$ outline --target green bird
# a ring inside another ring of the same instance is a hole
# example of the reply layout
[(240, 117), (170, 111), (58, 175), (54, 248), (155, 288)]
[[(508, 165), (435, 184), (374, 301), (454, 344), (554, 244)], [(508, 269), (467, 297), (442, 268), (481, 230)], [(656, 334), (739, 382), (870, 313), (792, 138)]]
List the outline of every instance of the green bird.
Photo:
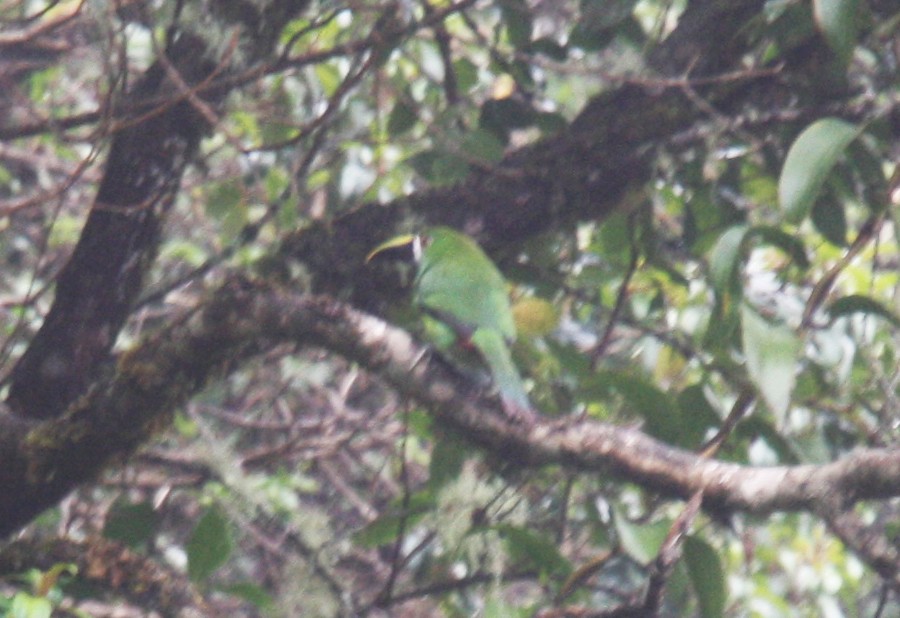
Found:
[(379, 254), (403, 251), (410, 253), (417, 264), (417, 272), (414, 282), (414, 302), (424, 311), (426, 334), (439, 349), (447, 350), (456, 344), (474, 348), (487, 366), (505, 407), (510, 412), (529, 410), (530, 405), (523, 382), (511, 356), (509, 345), (516, 338), (516, 328), (504, 279), (496, 267), (473, 239), (450, 228), (436, 226), (424, 234), (398, 236), (378, 246), (369, 254), (367, 261)]

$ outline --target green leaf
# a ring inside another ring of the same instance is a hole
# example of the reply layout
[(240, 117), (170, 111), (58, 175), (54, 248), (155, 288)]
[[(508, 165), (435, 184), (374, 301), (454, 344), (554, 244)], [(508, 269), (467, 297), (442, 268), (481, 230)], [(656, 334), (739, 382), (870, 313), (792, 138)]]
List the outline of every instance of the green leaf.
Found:
[(594, 398), (603, 400), (609, 391), (615, 392), (622, 397), (627, 407), (645, 419), (647, 433), (653, 436), (676, 444), (680, 437), (682, 428), (678, 415), (677, 405), (667, 394), (646, 380), (623, 371), (600, 371), (583, 383), (586, 391), (594, 391)]
[(685, 539), (683, 550), (684, 561), (700, 608), (700, 615), (704, 618), (721, 618), (724, 614), (726, 599), (726, 583), (723, 568), (717, 552), (705, 541), (693, 535)]
[(479, 120), (479, 126), (492, 132), (504, 142), (507, 138), (510, 130), (524, 128), (533, 125), (536, 120), (536, 114), (533, 108), (526, 103), (514, 97), (507, 97), (498, 99), (489, 99), (483, 103)]
[(455, 154), (445, 153), (437, 157), (433, 163), (431, 181), (434, 186), (444, 186), (454, 184), (463, 180), (469, 175), (470, 167), (467, 161), (462, 157)]
[(44, 597), (36, 597), (23, 592), (17, 592), (13, 598), (12, 605), (7, 616), (10, 618), (49, 618), (52, 614), (52, 605), (48, 599)]
[(590, 248), (594, 251), (608, 263), (623, 265), (628, 264), (632, 249), (630, 227), (628, 216), (621, 212), (617, 212), (606, 218), (596, 233), (596, 237)]
[(788, 409), (795, 380), (796, 366), (800, 349), (800, 342), (792, 330), (781, 324), (770, 323), (749, 306), (744, 303), (741, 307), (742, 339), (748, 374), (751, 379), (776, 417), (781, 418)]
[(822, 33), (842, 65), (846, 65), (849, 61), (856, 43), (856, 18), (858, 6), (858, 0), (813, 0), (813, 13), (816, 25)]
[(515, 48), (520, 49), (525, 47), (530, 43), (533, 26), (531, 13), (527, 4), (522, 0), (501, 0), (500, 6), (509, 41)]
[(832, 244), (839, 247), (847, 247), (847, 221), (844, 207), (828, 192), (812, 206), (811, 220), (816, 230)]
[(561, 554), (555, 541), (525, 528), (505, 524), (494, 527), (506, 541), (512, 558), (516, 564), (533, 566), (543, 574), (565, 577), (572, 571), (572, 566)]
[(191, 581), (198, 582), (206, 579), (226, 562), (233, 548), (233, 541), (227, 519), (219, 509), (210, 508), (203, 516), (197, 524), (187, 544), (186, 549), (188, 560), (188, 574)]
[(584, 24), (579, 22), (571, 30), (568, 37), (568, 44), (572, 47), (579, 48), (585, 51), (593, 52), (603, 49), (612, 43), (615, 39), (616, 31), (611, 29), (607, 30), (595, 31), (591, 30), (588, 24)]
[(694, 448), (700, 445), (708, 430), (720, 425), (721, 419), (715, 410), (710, 404), (705, 395), (701, 384), (694, 384), (687, 387), (679, 393), (677, 398), (678, 414), (681, 421), (681, 433), (679, 444), (686, 447)]
[(483, 129), (477, 129), (465, 134), (460, 143), (461, 150), (466, 156), (485, 164), (492, 164), (498, 162), (503, 158), (505, 150), (504, 143), (499, 140), (493, 132)]
[(478, 78), (479, 70), (478, 66), (467, 58), (461, 58), (453, 62), (453, 70), (456, 76), (458, 87), (461, 93), (466, 93), (473, 89), (478, 83)]
[(340, 71), (335, 64), (318, 63), (314, 65), (314, 71), (319, 81), (325, 96), (330, 98), (335, 92), (342, 82), (342, 76)]
[(245, 187), (239, 179), (230, 179), (217, 184), (210, 190), (205, 207), (207, 213), (219, 221), (223, 238), (232, 239), (236, 237), (246, 222), (248, 215), (247, 203), (244, 197)]
[(780, 249), (790, 256), (795, 264), (800, 268), (805, 270), (809, 268), (810, 264), (803, 241), (795, 235), (786, 233), (782, 229), (772, 226), (755, 226), (748, 231), (747, 237), (757, 237), (766, 243), (774, 246)]
[(417, 118), (416, 109), (401, 99), (393, 108), (387, 120), (387, 131), (390, 136), (396, 137), (410, 130), (416, 124)]
[(742, 252), (744, 239), (748, 229), (746, 225), (737, 225), (731, 227), (723, 233), (708, 254), (708, 260), (711, 280), (715, 288), (720, 291), (727, 291), (733, 289), (737, 282), (737, 274)]
[(426, 150), (411, 157), (407, 162), (421, 176), (435, 186), (449, 185), (464, 179), (468, 174), (470, 169), (467, 161), (458, 155), (439, 150)]
[(404, 525), (409, 519), (396, 514), (390, 514), (379, 517), (365, 526), (354, 534), (354, 540), (356, 544), (364, 548), (371, 548), (389, 544), (394, 541)]
[[(853, 173), (848, 185), (851, 200), (857, 200), (861, 199), (872, 214), (880, 214), (885, 212), (891, 201), (883, 198), (892, 192), (889, 180), (885, 174), (884, 158), (878, 151), (876, 132), (867, 132), (867, 139), (856, 140), (849, 145), (846, 156)], [(900, 27), (900, 13), (896, 19)], [(855, 190), (858, 185), (862, 191)], [(868, 138), (872, 138), (873, 142), (868, 142)]]
[(430, 489), (413, 493), (406, 506), (408, 511), (401, 513), (397, 511), (395, 500), (395, 509), (379, 517), (358, 531), (353, 535), (354, 541), (362, 547), (376, 547), (391, 543), (395, 540), (402, 530), (408, 530), (416, 524), (435, 504), (434, 493)]
[(445, 432), (435, 438), (429, 468), (429, 487), (435, 491), (458, 477), (464, 462), (470, 451), (466, 443), (452, 434)]
[(858, 134), (858, 128), (837, 118), (825, 118), (814, 123), (805, 129), (794, 142), (788, 152), (779, 180), (779, 201), (788, 221), (798, 223), (805, 219), (829, 174), (849, 144)]
[(641, 564), (647, 565), (655, 558), (670, 529), (671, 521), (664, 520), (649, 524), (634, 524), (629, 521), (617, 511), (614, 511), (614, 522), (621, 546), (629, 556)]
[(613, 27), (629, 18), (638, 0), (581, 0), (579, 25), (589, 32), (599, 32)]
[(742, 442), (747, 443), (753, 440), (760, 439), (777, 455), (779, 464), (796, 464), (801, 461), (794, 447), (776, 427), (767, 419), (757, 415), (751, 415), (740, 423), (735, 430), (735, 434)]
[(528, 618), (535, 615), (536, 607), (521, 606), (514, 601), (506, 601), (493, 597), (488, 597), (484, 605), (483, 611), (477, 614), (485, 618)]
[(285, 192), (290, 186), (292, 178), (283, 167), (273, 166), (267, 170), (264, 182), (267, 200), (272, 201), (280, 200)]
[(543, 37), (532, 42), (528, 46), (527, 51), (533, 54), (541, 54), (559, 62), (565, 61), (568, 56), (568, 51), (565, 46), (560, 45), (555, 39), (548, 37)]
[(750, 160), (745, 160), (741, 163), (740, 174), (740, 189), (743, 196), (756, 204), (775, 204), (778, 199), (777, 181), (766, 168)]
[(135, 547), (147, 542), (155, 535), (159, 519), (158, 515), (149, 502), (142, 502), (134, 504), (116, 504), (110, 510), (103, 529), (103, 535), (107, 538), (122, 542), (131, 547)]
[(567, 129), (568, 123), (564, 115), (557, 112), (538, 112), (535, 123), (538, 128), (543, 134), (548, 135), (560, 133)]
[(230, 585), (222, 589), (226, 592), (252, 604), (259, 609), (264, 609), (271, 608), (274, 602), (271, 596), (268, 592), (258, 585), (250, 582), (243, 582)]
[(887, 320), (896, 327), (900, 327), (900, 318), (892, 311), (877, 301), (869, 297), (862, 295), (850, 295), (838, 299), (829, 305), (827, 310), (831, 318), (834, 319), (854, 313), (862, 313), (871, 314), (883, 318)]

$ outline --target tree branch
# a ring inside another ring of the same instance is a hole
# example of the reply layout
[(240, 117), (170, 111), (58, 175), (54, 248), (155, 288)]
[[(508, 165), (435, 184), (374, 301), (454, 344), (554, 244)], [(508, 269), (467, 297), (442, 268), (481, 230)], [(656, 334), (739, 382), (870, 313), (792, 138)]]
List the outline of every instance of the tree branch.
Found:
[(327, 297), (305, 295), (232, 276), (205, 305), (134, 349), (63, 417), (38, 424), (11, 426), (0, 438), (0, 509), (0, 535), (12, 532), (114, 459), (128, 454), (156, 430), (166, 425), (173, 410), (187, 401), (211, 379), (226, 374), (243, 361), (276, 342), (292, 341), (302, 346), (321, 346), (356, 362), (386, 379), (397, 391), (428, 406), (439, 421), (455, 428), (472, 442), (522, 466), (562, 465), (577, 471), (610, 473), (664, 495), (685, 499), (702, 491), (704, 508), (719, 513), (742, 512), (764, 514), (776, 511), (815, 511), (838, 495), (845, 507), (862, 500), (884, 499), (900, 495), (900, 451), (887, 449), (860, 450), (830, 464), (762, 467), (758, 468), (714, 460), (664, 444), (638, 430), (584, 419), (546, 420), (537, 415), (512, 419), (504, 415), (498, 398), (484, 392), (402, 330)]
[(203, 599), (183, 575), (168, 569), (118, 543), (100, 538), (95, 538), (79, 541), (64, 538), (38, 539), (22, 538), (0, 550), (0, 574), (10, 575), (34, 568), (47, 571), (60, 563), (77, 565), (79, 579), (91, 585), (125, 597), (146, 611), (155, 610), (167, 615), (208, 615), (209, 609)]

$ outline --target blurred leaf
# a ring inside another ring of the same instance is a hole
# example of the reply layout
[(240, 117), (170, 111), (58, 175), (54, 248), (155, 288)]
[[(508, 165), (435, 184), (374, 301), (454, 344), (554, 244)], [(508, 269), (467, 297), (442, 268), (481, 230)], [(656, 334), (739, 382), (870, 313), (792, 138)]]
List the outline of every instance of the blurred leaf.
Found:
[(721, 618), (724, 614), (726, 599), (726, 585), (725, 576), (718, 553), (706, 542), (698, 537), (692, 535), (685, 538), (683, 553), (685, 564), (699, 605), (701, 618)]
[(260, 123), (259, 132), (260, 138), (264, 144), (274, 144), (284, 142), (296, 138), (298, 134), (297, 127), (292, 123), (288, 121), (264, 121)]
[(508, 38), (513, 47), (521, 49), (527, 46), (531, 40), (533, 25), (530, 9), (524, 0), (501, 0), (499, 3)]
[(867, 296), (861, 295), (849, 295), (836, 300), (828, 306), (827, 311), (832, 319), (856, 313), (864, 313), (874, 315), (886, 319), (894, 326), (900, 328), (900, 318), (892, 311), (877, 301)]
[(273, 166), (267, 170), (264, 182), (266, 195), (266, 199), (273, 202), (281, 199), (284, 193), (290, 186), (291, 177), (283, 167)]
[(503, 158), (505, 151), (505, 144), (499, 140), (494, 133), (484, 129), (476, 129), (465, 134), (460, 143), (460, 147), (466, 156), (476, 160), (480, 163), (486, 164), (492, 164), (498, 162)]
[(716, 289), (722, 291), (732, 290), (736, 285), (738, 268), (742, 255), (743, 242), (748, 230), (746, 225), (736, 225), (726, 230), (720, 237), (708, 254), (708, 260), (711, 280)]
[(454, 184), (467, 176), (470, 170), (468, 163), (459, 155), (437, 150), (426, 150), (411, 157), (407, 162), (418, 174), (435, 186)]
[(805, 271), (810, 265), (809, 259), (806, 254), (806, 248), (802, 240), (795, 235), (786, 233), (782, 229), (772, 226), (754, 226), (747, 232), (747, 237), (753, 236), (759, 238), (764, 242), (780, 249), (790, 256), (794, 264)]
[(444, 186), (454, 184), (463, 180), (469, 175), (470, 171), (469, 163), (462, 157), (456, 154), (450, 153), (440, 153), (434, 160), (432, 164), (431, 175), (428, 180), (435, 186)]
[(207, 213), (219, 221), (223, 238), (234, 239), (247, 221), (248, 213), (247, 205), (244, 196), (244, 187), (239, 179), (229, 179), (213, 186), (209, 191), (205, 207)]
[(417, 408), (410, 411), (407, 416), (407, 426), (410, 434), (424, 440), (434, 440), (434, 419), (421, 408)]
[(813, 13), (816, 24), (842, 65), (846, 65), (849, 61), (856, 44), (856, 18), (858, 6), (858, 0), (813, 0)]
[[(860, 139), (853, 142), (847, 147), (847, 158), (854, 176), (849, 183), (851, 187), (860, 187), (861, 191), (857, 190), (852, 195), (852, 199), (861, 199), (869, 210), (876, 215), (885, 211), (891, 201), (884, 199), (884, 195), (891, 192), (885, 170), (883, 153), (873, 152), (872, 142)], [(900, 16), (898, 16), (898, 26), (900, 26)]]
[(223, 588), (224, 591), (248, 602), (260, 609), (272, 608), (274, 602), (270, 594), (260, 586), (256, 584), (248, 582), (243, 582), (230, 585)]
[(326, 97), (332, 97), (342, 81), (342, 77), (340, 71), (335, 64), (321, 63), (314, 65), (314, 71), (319, 82)]
[(791, 395), (795, 380), (796, 367), (800, 350), (800, 343), (793, 331), (782, 324), (771, 323), (762, 317), (746, 303), (741, 308), (742, 338), (748, 374), (777, 419), (783, 417), (789, 407)]
[(669, 531), (671, 524), (671, 520), (664, 520), (649, 524), (634, 524), (616, 510), (614, 516), (614, 523), (618, 536), (620, 544), (627, 554), (640, 564), (645, 565), (649, 564), (656, 556)]
[(48, 246), (52, 248), (73, 245), (78, 241), (83, 227), (83, 221), (81, 218), (72, 216), (65, 214), (60, 214), (52, 224), (48, 241)]
[(543, 134), (553, 134), (561, 132), (568, 127), (568, 122), (563, 114), (552, 112), (538, 112), (536, 120), (536, 124)]
[(521, 335), (532, 337), (544, 336), (555, 330), (559, 322), (559, 312), (553, 303), (541, 298), (533, 296), (529, 296), (518, 299), (513, 303), (512, 310), (517, 332)]
[(52, 604), (47, 598), (33, 596), (24, 592), (17, 592), (13, 598), (12, 605), (7, 616), (9, 618), (50, 618), (53, 612)]
[(561, 45), (551, 38), (547, 37), (543, 37), (532, 42), (528, 46), (527, 51), (536, 54), (540, 54), (557, 61), (565, 61), (568, 56), (568, 51), (565, 46)]
[(432, 491), (436, 491), (449, 482), (457, 478), (467, 457), (470, 453), (470, 449), (466, 443), (454, 434), (447, 432), (443, 432), (435, 438), (433, 445), (429, 467), (429, 487)]
[(721, 422), (720, 416), (710, 404), (703, 392), (703, 386), (699, 384), (694, 384), (685, 388), (678, 394), (677, 401), (678, 410), (681, 421), (681, 437), (679, 444), (688, 448), (694, 448), (700, 445), (708, 430), (719, 426)]
[(825, 118), (814, 123), (805, 129), (793, 143), (787, 155), (779, 180), (779, 199), (787, 220), (794, 223), (800, 223), (806, 217), (830, 172), (849, 144), (858, 134), (858, 130), (855, 126), (835, 118)]
[(604, 393), (611, 390), (622, 397), (627, 407), (644, 418), (646, 432), (653, 436), (672, 443), (677, 443), (682, 429), (678, 414), (677, 406), (667, 394), (648, 381), (623, 371), (601, 371), (583, 381), (583, 387), (600, 399), (605, 399)]
[(569, 34), (568, 41), (570, 46), (586, 51), (591, 52), (602, 50), (612, 43), (615, 39), (616, 34), (614, 30), (605, 30), (597, 31), (591, 30), (579, 21), (572, 29)]
[(256, 140), (260, 139), (260, 134), (259, 119), (254, 115), (242, 110), (234, 110), (228, 115), (232, 122), (238, 127), (239, 131), (245, 135), (245, 137), (251, 140)]
[(815, 26), (810, 2), (797, 3), (793, 2), (768, 2), (767, 7), (769, 25), (766, 32), (774, 43), (772, 47), (764, 57), (769, 61), (795, 50), (808, 43), (815, 33)]
[(390, 136), (395, 137), (407, 132), (414, 127), (417, 121), (416, 109), (403, 100), (397, 102), (389, 115), (387, 122), (387, 131)]
[(504, 524), (494, 527), (507, 542), (508, 550), (514, 563), (520, 566), (532, 566), (544, 575), (567, 576), (572, 570), (571, 564), (562, 555), (555, 540), (538, 534), (526, 528)]
[(514, 601), (507, 601), (491, 596), (485, 602), (483, 611), (478, 614), (481, 618), (529, 618), (535, 614), (536, 607), (522, 606)]
[(796, 464), (800, 462), (800, 458), (793, 446), (769, 420), (761, 415), (751, 415), (740, 423), (735, 431), (735, 435), (747, 441), (760, 438), (776, 455), (780, 464)]
[(434, 493), (430, 489), (413, 493), (410, 497), (407, 511), (402, 513), (398, 512), (399, 500), (395, 500), (395, 509), (380, 516), (356, 532), (353, 536), (355, 542), (362, 547), (377, 547), (391, 543), (395, 540), (402, 530), (407, 530), (415, 525), (435, 504)]
[(226, 562), (233, 549), (233, 542), (228, 522), (222, 512), (216, 508), (209, 508), (195, 527), (186, 547), (186, 551), (188, 559), (188, 574), (191, 581), (196, 582), (208, 579), (210, 575)]
[(814, 203), (811, 214), (811, 220), (817, 231), (825, 237), (830, 243), (843, 248), (847, 245), (847, 225), (845, 209), (833, 196), (827, 193)]
[(151, 540), (155, 536), (159, 520), (158, 516), (151, 503), (145, 501), (133, 504), (119, 503), (113, 505), (108, 514), (103, 529), (103, 537), (119, 541), (131, 547), (136, 547)]
[(764, 169), (750, 161), (743, 161), (740, 171), (740, 184), (742, 195), (748, 199), (758, 204), (773, 204), (777, 202), (778, 198), (778, 188), (776, 180)]
[(479, 126), (492, 132), (505, 143), (511, 130), (523, 128), (533, 125), (536, 119), (536, 115), (533, 109), (526, 103), (513, 96), (496, 99), (489, 99), (482, 104)]
[(467, 58), (462, 58), (454, 61), (453, 65), (453, 69), (457, 79), (457, 84), (461, 93), (467, 93), (478, 84), (479, 67)]
[(590, 248), (610, 263), (623, 266), (629, 263), (632, 249), (631, 240), (630, 225), (626, 213), (616, 212), (606, 218), (597, 230), (595, 239)]
[(616, 26), (630, 17), (638, 0), (581, 0), (579, 25), (589, 32), (600, 32)]

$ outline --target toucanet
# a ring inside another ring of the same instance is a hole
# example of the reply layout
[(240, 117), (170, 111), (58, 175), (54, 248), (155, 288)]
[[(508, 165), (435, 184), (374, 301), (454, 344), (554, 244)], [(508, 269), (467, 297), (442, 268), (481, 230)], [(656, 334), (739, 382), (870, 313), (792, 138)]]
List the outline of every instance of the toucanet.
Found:
[(516, 339), (516, 329), (505, 280), (493, 263), (473, 239), (448, 227), (435, 227), (422, 234), (398, 236), (376, 247), (366, 259), (371, 259), (377, 255), (405, 250), (418, 265), (414, 283), (414, 300), (425, 315), (426, 334), (440, 350), (459, 344), (474, 347), (490, 371), (494, 383), (507, 410), (528, 410), (530, 406), (524, 385), (511, 356), (509, 345)]

